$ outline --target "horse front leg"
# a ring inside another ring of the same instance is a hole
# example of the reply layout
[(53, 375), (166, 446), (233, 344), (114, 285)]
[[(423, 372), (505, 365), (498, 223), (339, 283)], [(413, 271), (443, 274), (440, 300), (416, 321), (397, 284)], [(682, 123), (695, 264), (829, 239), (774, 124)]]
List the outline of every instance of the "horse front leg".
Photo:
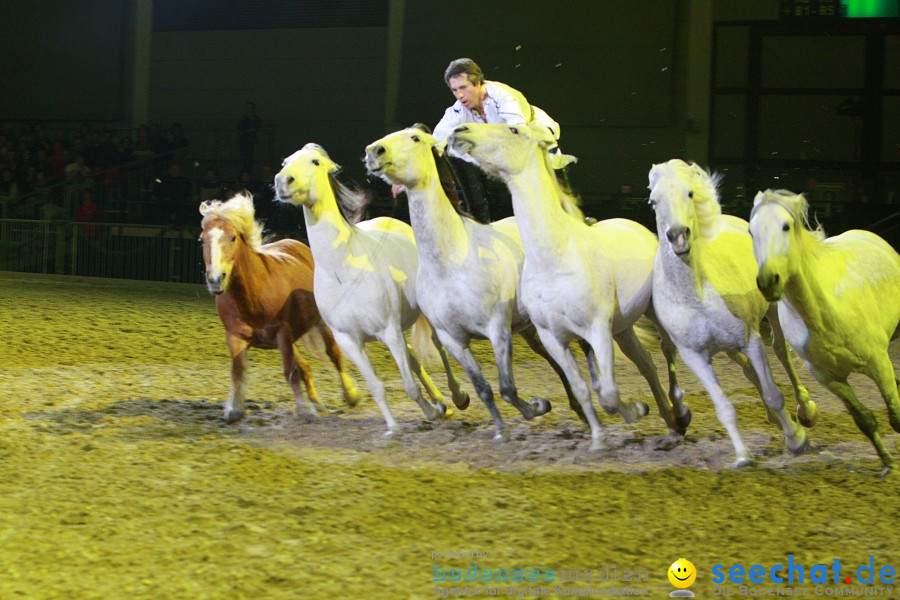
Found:
[(224, 407), (224, 417), (229, 424), (242, 419), (245, 413), (245, 376), (249, 343), (238, 335), (226, 334), (226, 340), (232, 360), (231, 369), (231, 387), (229, 395)]
[(867, 368), (868, 374), (877, 385), (887, 406), (890, 424), (894, 431), (900, 432), (900, 392), (893, 365), (887, 352), (879, 352), (870, 362)]
[[(301, 355), (295, 346), (289, 342), (291, 355), (286, 357), (286, 352), (282, 351), (283, 365), (285, 376), (293, 391), (297, 408), (298, 415), (304, 404), (311, 414), (318, 415), (327, 409), (319, 402), (318, 395), (314, 387), (311, 371), (308, 363)], [(298, 376), (302, 376), (308, 394), (303, 396), (298, 380)]]
[(453, 372), (447, 351), (439, 338), (436, 330), (432, 327), (431, 338), (433, 344), (438, 351), (441, 358), (443, 367), (447, 377), (448, 385), (450, 389), (452, 401), (459, 410), (464, 410), (469, 406), (470, 400), (468, 393), (462, 390), (458, 380)]
[(578, 367), (573, 355), (567, 346), (555, 338), (551, 331), (539, 328), (538, 332), (542, 345), (550, 356), (562, 369), (568, 381), (572, 391), (587, 419), (591, 432), (591, 450), (601, 450), (605, 448), (605, 432), (601, 426), (596, 412), (591, 402), (590, 391), (580, 375)]
[(859, 430), (868, 438), (878, 454), (883, 464), (883, 470), (879, 473), (879, 477), (885, 477), (897, 468), (896, 462), (885, 446), (881, 438), (877, 422), (872, 412), (859, 401), (846, 379), (840, 381), (826, 373), (813, 369), (813, 374), (820, 383), (841, 399), (848, 411), (852, 416)]
[(766, 403), (764, 399), (766, 393), (763, 389), (761, 382), (757, 374), (746, 355), (737, 350), (731, 349), (726, 351), (727, 356), (741, 368), (745, 376), (754, 386), (763, 402), (766, 411), (768, 423), (775, 425), (780, 425), (780, 421), (777, 414)]
[(763, 399), (768, 409), (776, 414), (781, 424), (788, 450), (792, 455), (804, 454), (809, 449), (809, 441), (805, 430), (802, 426), (795, 423), (784, 407), (784, 399), (783, 395), (774, 382), (766, 359), (765, 347), (758, 333), (753, 331), (744, 352), (752, 365), (759, 379), (763, 395)]
[(749, 451), (743, 441), (737, 427), (735, 410), (733, 405), (720, 386), (708, 356), (688, 348), (682, 347), (679, 351), (685, 363), (700, 381), (713, 401), (717, 418), (725, 428), (733, 445), (736, 457), (733, 467), (738, 468), (750, 465), (754, 463)]
[(813, 427), (818, 418), (819, 410), (815, 402), (811, 400), (808, 390), (802, 384), (791, 358), (790, 350), (785, 339), (778, 315), (777, 305), (773, 303), (768, 310), (767, 319), (772, 329), (773, 341), (773, 351), (787, 373), (791, 382), (797, 402), (797, 417), (801, 425), (808, 427)]
[(646, 403), (639, 401), (622, 403), (614, 374), (614, 354), (612, 333), (608, 326), (597, 328), (589, 341), (594, 353), (599, 375), (598, 385), (595, 389), (598, 395), (601, 405), (607, 413), (612, 414), (619, 413), (626, 423), (634, 423), (648, 414), (649, 408)]
[(493, 351), (497, 365), (500, 383), (500, 392), (504, 400), (516, 407), (527, 421), (550, 411), (551, 405), (546, 399), (540, 398), (533, 399), (528, 403), (524, 402), (519, 398), (512, 371), (512, 336), (509, 327), (499, 326), (492, 327), (491, 340)]
[(363, 376), (372, 395), (381, 411), (388, 428), (386, 435), (393, 435), (399, 430), (398, 425), (391, 412), (387, 403), (384, 383), (377, 375), (364, 349), (362, 340), (357, 336), (335, 331), (333, 333), (336, 341), (345, 355), (351, 360)]
[(676, 368), (677, 347), (668, 332), (659, 322), (651, 303), (645, 315), (655, 326), (660, 342), (660, 347), (666, 362), (669, 385), (668, 394), (677, 424), (686, 431), (692, 420), (692, 414), (690, 408), (683, 400), (683, 391), (678, 384)]
[(487, 409), (494, 424), (496, 432), (493, 440), (504, 441), (509, 439), (509, 432), (499, 413), (494, 400), (493, 392), (490, 385), (484, 377), (479, 364), (473, 355), (466, 340), (459, 340), (445, 332), (441, 337), (443, 346), (462, 367), (472, 383), (479, 397)]
[(338, 372), (341, 382), (343, 393), (343, 397), (346, 404), (351, 407), (358, 406), (360, 399), (360, 394), (354, 381), (344, 370), (343, 357), (341, 352), (330, 329), (323, 322), (319, 322), (318, 328), (324, 342), (326, 353)]
[[(570, 408), (574, 411), (581, 421), (588, 425), (587, 419), (578, 401), (573, 394), (565, 374), (558, 364), (550, 356), (539, 340), (536, 331), (532, 325), (519, 333), (533, 351), (548, 363), (560, 379), (568, 399)], [(586, 357), (590, 351), (590, 347), (582, 341), (583, 347)], [(594, 366), (589, 361), (589, 365), (592, 371)]]
[[(398, 367), (407, 395), (419, 405), (428, 420), (435, 420), (443, 417), (446, 412), (446, 406), (441, 402), (443, 398), (417, 359), (412, 349), (407, 343), (399, 324), (395, 323), (389, 325), (379, 338), (389, 349)], [(434, 404), (427, 402), (423, 397), (422, 392), (413, 375), (413, 365), (416, 374), (425, 386), (432, 398), (436, 398)]]
[(639, 371), (648, 383), (658, 407), (660, 415), (667, 425), (671, 433), (683, 436), (687, 430), (675, 419), (675, 413), (668, 397), (663, 389), (659, 380), (657, 371), (650, 354), (638, 339), (632, 326), (615, 335), (614, 337), (623, 354), (637, 366)]

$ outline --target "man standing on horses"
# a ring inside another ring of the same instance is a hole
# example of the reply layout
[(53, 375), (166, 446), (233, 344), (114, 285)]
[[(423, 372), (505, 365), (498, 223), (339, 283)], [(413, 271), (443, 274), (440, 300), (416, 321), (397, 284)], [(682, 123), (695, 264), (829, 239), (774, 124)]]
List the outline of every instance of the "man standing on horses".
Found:
[[(443, 142), (459, 125), (466, 123), (506, 123), (510, 125), (521, 125), (535, 123), (546, 126), (558, 141), (560, 134), (560, 126), (544, 110), (530, 104), (521, 92), (503, 83), (485, 80), (481, 68), (470, 58), (461, 58), (452, 61), (445, 70), (444, 79), (457, 101), (446, 110), (433, 132), (435, 137)], [(490, 222), (491, 218), (488, 203), (488, 193), (510, 196), (504, 185), (497, 186), (469, 162), (451, 153), (451, 162), (462, 186), (471, 212), (476, 219), (484, 223)]]

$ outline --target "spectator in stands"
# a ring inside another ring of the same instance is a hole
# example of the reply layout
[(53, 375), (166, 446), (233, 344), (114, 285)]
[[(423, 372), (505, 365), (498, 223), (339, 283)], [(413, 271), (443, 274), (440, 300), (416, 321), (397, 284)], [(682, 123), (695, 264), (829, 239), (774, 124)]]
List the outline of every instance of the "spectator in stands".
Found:
[[(81, 223), (96, 223), (99, 219), (100, 208), (95, 199), (91, 189), (84, 189), (81, 194), (81, 202), (77, 210), (75, 217), (75, 221)], [(81, 234), (89, 236), (96, 235), (96, 227), (92, 226), (83, 226), (80, 230)]]
[(18, 204), (20, 196), (19, 187), (18, 183), (11, 168), (5, 167), (0, 175), (0, 218), (10, 218), (11, 214), (15, 209)]
[(154, 193), (157, 204), (156, 210), (158, 222), (164, 223), (185, 224), (196, 221), (195, 217), (197, 205), (192, 196), (192, 182), (182, 175), (180, 163), (174, 162), (169, 165), (167, 173), (158, 180)]
[(198, 196), (199, 202), (214, 200), (226, 200), (225, 196), (226, 192), (225, 187), (219, 180), (219, 175), (217, 169), (211, 167), (205, 170), (204, 176), (198, 186)]
[(254, 102), (248, 101), (245, 105), (244, 115), (239, 121), (237, 126), (240, 157), (240, 169), (252, 172), (252, 166), (255, 148), (262, 122), (260, 117), (256, 114), (256, 106)]

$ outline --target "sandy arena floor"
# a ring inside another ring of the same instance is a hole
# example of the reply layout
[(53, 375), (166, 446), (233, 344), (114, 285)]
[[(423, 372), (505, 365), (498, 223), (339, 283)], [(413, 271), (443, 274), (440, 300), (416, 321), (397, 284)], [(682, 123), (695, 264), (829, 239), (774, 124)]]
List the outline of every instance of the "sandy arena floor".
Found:
[[(671, 439), (635, 366), (620, 359), (617, 376), (624, 398), (650, 402), (652, 414), (635, 425), (624, 425), (620, 417), (600, 415), (610, 431), (611, 450), (594, 453), (552, 370), (517, 340), (515, 376), (523, 397), (542, 396), (553, 402), (553, 412), (526, 424), (508, 404), (499, 408), (512, 430), (512, 441), (497, 444), (488, 415), (459, 367), (457, 371), (473, 401), (469, 409), (443, 422), (429, 423), (406, 396), (386, 348), (374, 343), (368, 349), (387, 384), (391, 405), (405, 432), (388, 440), (377, 408), (367, 393), (358, 408), (344, 408), (337, 379), (329, 364), (309, 354), (320, 395), (332, 412), (316, 420), (296, 416), (277, 352), (250, 351), (249, 416), (239, 425), (224, 424), (221, 410), (230, 385), (228, 355), (212, 299), (201, 286), (34, 276), (0, 272), (0, 320), (6, 333), (0, 385), (0, 598), (428, 598), (461, 584), (434, 580), (452, 569), (554, 569), (555, 582), (531, 583), (561, 597), (585, 589), (639, 588), (658, 598), (672, 592), (665, 570), (682, 555), (697, 567), (696, 595), (712, 596), (712, 565), (782, 564), (791, 553), (795, 563), (858, 565), (900, 565), (900, 475), (878, 480), (880, 461), (839, 402), (801, 372), (821, 411), (809, 455), (786, 456), (780, 431), (768, 424), (757, 393), (728, 360), (716, 360), (723, 386), (737, 405), (739, 424), (759, 464), (736, 472), (728, 468), (735, 455), (699, 383), (682, 363), (679, 374), (694, 420), (684, 440)], [(889, 447), (896, 452), (897, 439), (875, 386), (862, 377), (852, 380), (862, 401), (874, 410)], [(496, 370), (486, 342), (476, 348), (496, 393)], [(467, 584), (484, 596), (486, 586), (524, 595), (523, 583)], [(479, 557), (433, 558), (433, 552), (487, 552)], [(788, 381), (773, 355), (770, 360), (779, 385)], [(580, 581), (563, 581), (563, 570), (580, 570)], [(436, 384), (446, 392), (445, 376), (431, 367)], [(891, 349), (895, 367), (900, 366), (900, 344)], [(363, 379), (350, 370), (364, 392)]]

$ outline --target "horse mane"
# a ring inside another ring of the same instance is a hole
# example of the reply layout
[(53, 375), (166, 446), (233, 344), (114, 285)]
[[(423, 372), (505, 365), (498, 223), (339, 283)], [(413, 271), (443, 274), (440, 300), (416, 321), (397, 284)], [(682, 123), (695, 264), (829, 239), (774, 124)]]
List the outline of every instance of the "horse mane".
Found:
[(652, 190), (664, 178), (669, 177), (676, 178), (684, 183), (692, 191), (692, 198), (699, 227), (698, 235), (707, 238), (714, 238), (718, 233), (721, 225), (720, 220), (722, 214), (718, 191), (718, 185), (725, 176), (719, 173), (707, 171), (694, 162), (688, 163), (679, 159), (673, 159), (662, 165), (657, 165), (651, 170), (650, 179), (650, 186)]
[(791, 215), (796, 231), (805, 231), (818, 241), (823, 241), (826, 236), (821, 223), (816, 223), (814, 228), (809, 221), (809, 205), (807, 199), (801, 194), (796, 194), (788, 190), (782, 189), (775, 190), (768, 189), (756, 198), (750, 216), (751, 220), (761, 205), (775, 204), (785, 209)]
[(345, 184), (338, 180), (337, 176), (341, 171), (336, 171), (328, 174), (328, 179), (332, 190), (336, 197), (338, 206), (342, 215), (349, 225), (355, 225), (360, 222), (365, 214), (366, 209), (372, 200), (371, 193), (358, 187), (355, 183)]
[(201, 204), (200, 211), (203, 216), (201, 227), (205, 228), (210, 222), (219, 219), (224, 220), (232, 224), (245, 241), (252, 251), (281, 260), (295, 260), (292, 256), (276, 248), (272, 248), (267, 244), (269, 240), (263, 236), (264, 228), (263, 223), (255, 219), (255, 209), (252, 195), (245, 189), (226, 201), (208, 201)]
[(584, 215), (580, 208), (581, 198), (570, 189), (562, 184), (559, 179), (555, 174), (554, 169), (551, 163), (550, 154), (549, 150), (543, 149), (542, 153), (545, 167), (549, 174), (558, 198), (564, 211), (582, 224), (586, 224)]

